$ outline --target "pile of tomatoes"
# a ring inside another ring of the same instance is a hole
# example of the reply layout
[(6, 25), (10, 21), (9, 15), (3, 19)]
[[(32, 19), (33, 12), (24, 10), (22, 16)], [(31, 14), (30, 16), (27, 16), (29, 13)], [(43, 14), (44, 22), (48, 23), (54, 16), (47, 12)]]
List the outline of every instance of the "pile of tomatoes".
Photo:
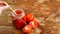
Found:
[[(33, 15), (31, 14), (26, 14), (20, 19), (14, 16), (11, 16), (13, 20), (12, 19), (14, 26), (18, 29), (22, 29), (24, 31), (22, 32), (29, 33), (33, 30), (31, 29), (33, 29), (37, 27), (37, 23), (36, 20), (35, 20)], [(23, 12), (20, 10), (16, 10), (16, 12), (15, 10), (16, 14), (22, 16), (20, 14)]]

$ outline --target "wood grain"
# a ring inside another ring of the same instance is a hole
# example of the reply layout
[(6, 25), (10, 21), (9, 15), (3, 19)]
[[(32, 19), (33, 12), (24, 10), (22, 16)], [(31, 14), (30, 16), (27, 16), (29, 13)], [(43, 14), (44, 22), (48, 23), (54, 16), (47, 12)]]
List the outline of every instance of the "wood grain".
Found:
[[(18, 9), (22, 8), (25, 12), (27, 15), (27, 13), (31, 13), (35, 16), (35, 20), (36, 19), (38, 23), (38, 27), (35, 29), (33, 29), (31, 33), (28, 34), (60, 34), (60, 0), (22, 0), (24, 1), (20, 0), (16, 0), (12, 1), (8, 0), (9, 1), (6, 0), (2, 0), (8, 2), (8, 3), (13, 9), (17, 9), (20, 8)], [(13, 25), (11, 19), (8, 15), (9, 11), (10, 12), (12, 11), (8, 8), (9, 9), (5, 9), (3, 13), (2, 11), (2, 16), (0, 16), (0, 34), (26, 34), (22, 32), (22, 28), (21, 30), (17, 30)]]

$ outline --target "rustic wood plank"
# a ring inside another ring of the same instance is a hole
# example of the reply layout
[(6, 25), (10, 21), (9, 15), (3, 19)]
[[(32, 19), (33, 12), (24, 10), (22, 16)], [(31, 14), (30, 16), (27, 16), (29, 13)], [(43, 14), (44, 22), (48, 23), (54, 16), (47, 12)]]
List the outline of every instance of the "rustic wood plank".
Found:
[(14, 26), (0, 26), (0, 34), (23, 34), (22, 30), (16, 30)]
[[(42, 18), (38, 18), (39, 20), (38, 21), (39, 22), (39, 27), (41, 29), (42, 32), (41, 32), (41, 34), (60, 34), (60, 23), (58, 23), (54, 21), (56, 17), (59, 17), (60, 18), (59, 16), (60, 16), (60, 0), (36, 0), (36, 1), (35, 0), (27, 0), (26, 2), (25, 0), (21, 0), (21, 1), (20, 0), (17, 1), (17, 0), (16, 1), (14, 0), (14, 1), (11, 0), (11, 1), (9, 0), (8, 1), (6, 0), (13, 9), (16, 9), (16, 8), (23, 8), (25, 12), (25, 13), (31, 13), (34, 14), (34, 15), (37, 18), (37, 17), (42, 17)], [(0, 34), (24, 34), (24, 33), (22, 33), (22, 31), (18, 30), (15, 29), (14, 26), (12, 26), (13, 25), (9, 17), (7, 15), (5, 12), (3, 13), (4, 16), (2, 16), (0, 17)], [(33, 32), (30, 33), (30, 34), (40, 34), (40, 33), (38, 33), (36, 32), (37, 30), (33, 30)], [(15, 5), (12, 5), (12, 4), (15, 4)], [(43, 24), (45, 24), (44, 26)], [(5, 0), (2, 0), (5, 1)], [(52, 14), (54, 14), (52, 15)], [(15, 2), (14, 1), (15, 1)], [(48, 19), (47, 18), (48, 18)], [(47, 19), (47, 20), (46, 19)], [(39, 31), (40, 31), (40, 30)]]

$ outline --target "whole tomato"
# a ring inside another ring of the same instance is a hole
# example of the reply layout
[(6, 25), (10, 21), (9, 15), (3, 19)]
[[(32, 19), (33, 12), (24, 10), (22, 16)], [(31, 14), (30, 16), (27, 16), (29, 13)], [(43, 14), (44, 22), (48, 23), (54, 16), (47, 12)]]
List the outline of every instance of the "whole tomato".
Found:
[(27, 14), (26, 17), (27, 22), (33, 21), (34, 20), (34, 16), (31, 14)]

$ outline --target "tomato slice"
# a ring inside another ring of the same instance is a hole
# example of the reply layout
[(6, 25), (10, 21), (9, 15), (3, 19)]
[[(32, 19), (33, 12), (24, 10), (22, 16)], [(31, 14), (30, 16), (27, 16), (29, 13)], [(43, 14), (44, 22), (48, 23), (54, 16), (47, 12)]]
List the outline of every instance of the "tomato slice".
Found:
[(30, 25), (28, 25), (23, 28), (23, 32), (28, 33), (30, 33), (32, 29)]
[(32, 28), (36, 28), (37, 26), (37, 22), (36, 21), (33, 21), (29, 22), (29, 24)]

